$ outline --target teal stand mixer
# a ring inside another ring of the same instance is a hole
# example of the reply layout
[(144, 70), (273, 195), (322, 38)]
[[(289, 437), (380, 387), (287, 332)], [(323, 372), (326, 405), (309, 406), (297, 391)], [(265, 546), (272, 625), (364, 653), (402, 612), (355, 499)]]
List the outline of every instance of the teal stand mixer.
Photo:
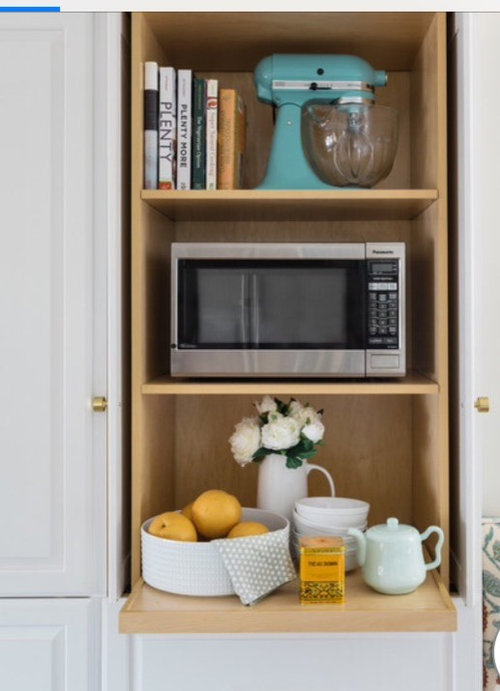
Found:
[[(330, 189), (337, 186), (372, 186), (355, 173), (345, 178), (330, 177), (328, 167), (330, 159), (343, 165), (347, 156), (351, 168), (358, 162), (358, 169), (363, 166), (365, 171), (374, 165), (374, 156), (386, 158), (392, 145), (392, 155), (386, 175), (391, 169), (395, 151), (394, 132), (390, 132), (384, 144), (377, 144), (379, 137), (374, 135), (370, 125), (375, 110), (394, 110), (375, 105), (374, 89), (378, 86), (386, 86), (388, 74), (382, 70), (375, 70), (362, 58), (350, 55), (300, 54), (275, 54), (260, 61), (255, 70), (254, 79), (258, 99), (277, 108), (274, 134), (266, 174), (258, 189)], [(315, 141), (323, 147), (323, 170), (313, 161), (317, 153), (311, 154), (311, 147), (303, 146), (308, 141), (304, 137), (304, 117), (314, 120), (316, 107), (319, 118), (315, 119), (323, 129)], [(342, 111), (346, 124), (342, 133), (328, 127), (329, 113), (336, 110), (336, 115)]]

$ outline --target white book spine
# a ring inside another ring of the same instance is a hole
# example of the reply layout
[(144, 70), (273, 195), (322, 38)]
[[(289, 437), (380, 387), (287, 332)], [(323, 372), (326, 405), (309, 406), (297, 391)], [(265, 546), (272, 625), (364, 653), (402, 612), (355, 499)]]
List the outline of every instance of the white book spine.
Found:
[(159, 178), (158, 185), (159, 189), (175, 189), (176, 132), (177, 112), (176, 103), (177, 99), (176, 88), (176, 70), (172, 67), (159, 67), (159, 125), (158, 129), (159, 145)]
[(218, 111), (218, 80), (214, 79), (208, 79), (206, 86), (206, 186), (207, 190), (213, 190), (217, 189), (217, 133)]
[(177, 190), (189, 190), (191, 187), (191, 132), (192, 110), (192, 70), (179, 69), (177, 77), (178, 85), (177, 114)]
[(158, 185), (158, 64), (155, 62), (145, 62), (144, 69), (144, 189), (157, 189)]

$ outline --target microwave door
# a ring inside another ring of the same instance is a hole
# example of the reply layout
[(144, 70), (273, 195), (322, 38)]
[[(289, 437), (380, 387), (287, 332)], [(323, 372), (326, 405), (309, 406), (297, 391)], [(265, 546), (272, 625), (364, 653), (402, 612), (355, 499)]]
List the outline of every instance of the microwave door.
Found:
[(253, 348), (258, 348), (260, 343), (260, 322), (259, 287), (258, 272), (252, 272), (250, 279), (251, 286), (250, 299), (250, 311), (251, 337), (250, 341)]
[(182, 350), (228, 350), (248, 347), (250, 336), (250, 278), (248, 270), (228, 262), (195, 261), (185, 260), (180, 268), (178, 307), (178, 347)]

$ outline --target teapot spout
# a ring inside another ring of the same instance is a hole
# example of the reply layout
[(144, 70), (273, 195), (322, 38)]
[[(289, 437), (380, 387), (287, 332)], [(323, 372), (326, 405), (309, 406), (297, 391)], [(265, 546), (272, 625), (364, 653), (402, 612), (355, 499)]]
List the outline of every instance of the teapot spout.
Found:
[(359, 566), (363, 566), (365, 562), (366, 556), (366, 538), (364, 534), (358, 529), (354, 528), (349, 528), (348, 534), (356, 538), (357, 544), (357, 560)]

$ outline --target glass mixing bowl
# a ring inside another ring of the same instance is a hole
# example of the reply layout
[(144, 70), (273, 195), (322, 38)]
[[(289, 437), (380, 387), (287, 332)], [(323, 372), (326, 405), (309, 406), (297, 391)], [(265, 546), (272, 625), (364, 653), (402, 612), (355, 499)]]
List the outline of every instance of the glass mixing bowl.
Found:
[(389, 107), (378, 105), (350, 104), (337, 105), (309, 104), (302, 109), (302, 119), (301, 128), (303, 149), (310, 166), (323, 182), (335, 186), (371, 187), (387, 177), (392, 168), (397, 148), (398, 132), (398, 111)]

